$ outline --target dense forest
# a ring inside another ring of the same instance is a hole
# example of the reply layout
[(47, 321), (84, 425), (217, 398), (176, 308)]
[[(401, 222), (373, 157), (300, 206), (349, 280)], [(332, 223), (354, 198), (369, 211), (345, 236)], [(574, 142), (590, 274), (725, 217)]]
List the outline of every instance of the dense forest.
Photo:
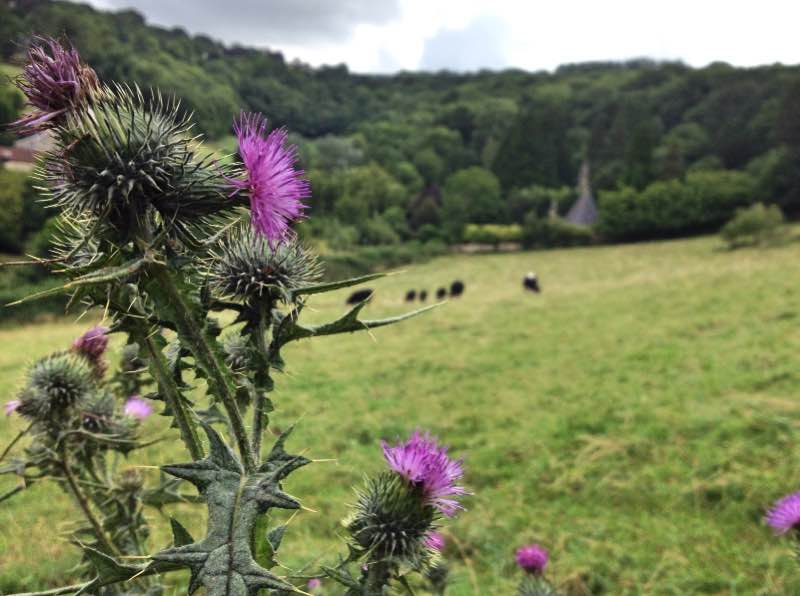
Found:
[[(515, 224), (530, 245), (582, 242), (584, 232), (547, 224), (555, 213), (564, 214), (575, 200), (577, 174), (584, 160), (591, 164), (591, 183), (599, 202), (600, 220), (593, 234), (612, 241), (683, 235), (717, 229), (739, 207), (758, 201), (777, 203), (789, 215), (800, 216), (800, 67), (776, 65), (745, 69), (718, 62), (696, 70), (680, 63), (638, 61), (565, 65), (553, 72), (485, 71), (470, 74), (405, 72), (390, 76), (352, 74), (344, 65), (315, 68), (286, 60), (279, 52), (224, 45), (204, 36), (150, 26), (134, 11), (107, 13), (73, 3), (45, 0), (1, 0), (0, 5), (0, 59), (18, 65), (33, 32), (68, 38), (105, 81), (140, 82), (180, 97), (186, 110), (194, 112), (200, 131), (224, 150), (235, 150), (230, 133), (232, 117), (242, 109), (264, 112), (275, 126), (289, 127), (314, 190), (313, 218), (303, 227), (333, 249), (360, 244), (387, 245), (413, 240), (423, 243), (459, 242), (477, 224)], [(9, 122), (19, 110), (19, 99), (7, 85), (0, 92), (0, 118)]]

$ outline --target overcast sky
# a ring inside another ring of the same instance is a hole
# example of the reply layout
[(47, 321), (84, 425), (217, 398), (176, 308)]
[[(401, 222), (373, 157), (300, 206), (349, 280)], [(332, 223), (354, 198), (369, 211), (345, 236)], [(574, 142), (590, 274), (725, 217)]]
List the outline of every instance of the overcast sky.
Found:
[(474, 70), (485, 68), (517, 67), (529, 70), (552, 69), (563, 63), (643, 57), (678, 59), (697, 67), (719, 60), (743, 66), (781, 62), (787, 64), (800, 63), (800, 46), (797, 29), (800, 18), (800, 2), (794, 0), (315, 0), (89, 0), (90, 4), (103, 9), (135, 8), (144, 14), (149, 22), (168, 27), (179, 26), (193, 33), (203, 33), (222, 41), (279, 50), (289, 59), (297, 58), (312, 65), (345, 63), (355, 72), (394, 72), (398, 70)]

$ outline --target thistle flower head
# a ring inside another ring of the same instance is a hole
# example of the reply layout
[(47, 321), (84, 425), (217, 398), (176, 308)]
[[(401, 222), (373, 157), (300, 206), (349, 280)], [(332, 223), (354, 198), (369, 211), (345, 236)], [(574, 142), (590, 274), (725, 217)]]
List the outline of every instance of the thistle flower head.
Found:
[(245, 301), (265, 299), (269, 301), (285, 299), (286, 291), (310, 284), (321, 277), (322, 269), (315, 255), (294, 240), (273, 246), (246, 224), (232, 228), (212, 252), (207, 263), (209, 286), (216, 297)]
[(29, 105), (33, 108), (33, 112), (14, 123), (17, 129), (31, 131), (41, 130), (62, 123), (67, 112), (80, 106), (90, 100), (101, 88), (95, 72), (81, 61), (77, 51), (73, 48), (67, 48), (54, 39), (43, 37), (28, 49), (27, 63), (16, 84), (26, 97)]
[(766, 523), (773, 528), (776, 534), (783, 534), (793, 529), (800, 529), (800, 492), (796, 492), (778, 500), (770, 510), (765, 519)]
[(91, 328), (73, 342), (72, 346), (72, 350), (86, 358), (94, 368), (97, 377), (102, 377), (107, 369), (108, 364), (103, 358), (108, 346), (108, 328), (99, 325)]
[(233, 195), (244, 190), (250, 199), (251, 219), (253, 227), (273, 246), (283, 242), (290, 233), (290, 224), (303, 217), (303, 210), (307, 207), (301, 202), (310, 196), (310, 184), (301, 178), (303, 171), (295, 168), (297, 160), (297, 150), (295, 146), (287, 146), (287, 132), (283, 129), (275, 129), (267, 135), (267, 121), (262, 115), (243, 113), (234, 124), (234, 131), (238, 139), (239, 151), (245, 171), (243, 178), (229, 178), (229, 183), (234, 188)]
[(357, 500), (352, 513), (344, 523), (357, 545), (367, 551), (374, 560), (393, 559), (408, 563), (415, 567), (424, 567), (430, 559), (432, 553), (425, 541), (431, 531), (438, 512), (430, 502), (424, 498), (420, 487), (411, 485), (397, 474), (385, 472), (374, 478), (368, 479), (365, 487), (357, 492)]
[(91, 360), (98, 359), (103, 356), (108, 346), (108, 335), (109, 329), (99, 325), (91, 328), (73, 342), (72, 346), (73, 350)]
[(517, 549), (515, 558), (518, 565), (526, 572), (539, 575), (542, 574), (548, 562), (549, 556), (547, 550), (537, 544), (528, 544)]
[[(191, 134), (191, 122), (181, 113), (178, 101), (156, 94), (146, 99), (139, 89), (116, 86), (103, 89), (102, 99), (94, 102), (91, 110), (71, 111), (56, 132), (56, 147), (45, 155), (38, 176), (47, 187), (49, 204), (73, 219), (90, 223), (74, 231), (95, 239), (109, 238), (115, 243), (126, 242), (147, 224), (157, 231), (163, 230), (183, 239), (192, 238), (198, 226), (217, 213), (236, 208), (226, 195), (225, 173), (229, 166), (211, 164), (210, 158), (200, 157)], [(81, 246), (86, 239), (80, 236)]]
[(320, 579), (316, 578), (310, 578), (307, 583), (307, 588), (309, 592), (313, 594), (321, 589), (322, 583)]
[(58, 353), (46, 357), (35, 363), (29, 371), (27, 383), (20, 395), (19, 413), (33, 420), (58, 424), (67, 410), (88, 397), (94, 389), (93, 372), (87, 360), (72, 353)]
[(125, 402), (124, 411), (124, 415), (141, 420), (145, 419), (151, 415), (153, 411), (153, 407), (150, 403), (139, 396), (133, 395)]
[(456, 484), (463, 475), (462, 460), (451, 459), (447, 453), (447, 447), (440, 447), (435, 439), (416, 430), (408, 441), (398, 443), (393, 447), (382, 441), (383, 452), (389, 467), (412, 485), (420, 487), (424, 498), (446, 516), (453, 517), (459, 509), (464, 508), (453, 497), (467, 494), (465, 488)]
[(22, 401), (14, 399), (9, 401), (4, 404), (4, 412), (6, 416), (10, 416), (13, 412), (14, 413), (19, 407)]

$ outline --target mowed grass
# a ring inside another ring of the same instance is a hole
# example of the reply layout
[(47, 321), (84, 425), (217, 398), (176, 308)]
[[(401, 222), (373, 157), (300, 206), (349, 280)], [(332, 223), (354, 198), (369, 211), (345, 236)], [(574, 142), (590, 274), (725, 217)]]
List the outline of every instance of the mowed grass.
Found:
[[(550, 577), (569, 594), (800, 594), (800, 572), (787, 540), (775, 539), (761, 521), (765, 509), (775, 498), (800, 487), (798, 435), (800, 407), (800, 243), (767, 250), (721, 251), (715, 238), (546, 252), (442, 258), (372, 284), (377, 292), (366, 312), (372, 318), (404, 311), (403, 296), (408, 288), (434, 289), (457, 278), (466, 281), (466, 295), (416, 319), (371, 333), (306, 341), (286, 350), (287, 372), (276, 379), (274, 427), (298, 425), (290, 445), (318, 459), (335, 458), (295, 472), (286, 487), (310, 509), (295, 516), (282, 549), (284, 564), (296, 569), (320, 552), (328, 562), (341, 550), (339, 521), (346, 513), (352, 485), (383, 467), (378, 440), (404, 436), (416, 427), (429, 429), (466, 458), (466, 483), (475, 495), (466, 500), (467, 511), (444, 526), (454, 570), (450, 594), (510, 594), (517, 579), (512, 553), (520, 543), (539, 541), (551, 551)], [(63, 540), (74, 508), (54, 485), (41, 484), (0, 506), (0, 591), (42, 588), (66, 582), (77, 553)], [(85, 325), (62, 323), (0, 331), (0, 385), (11, 398), (27, 362), (69, 342)], [(186, 460), (185, 452), (161, 419), (152, 419), (143, 428), (145, 436), (167, 435), (171, 439), (132, 459), (146, 463)], [(346, 291), (314, 299), (307, 314), (312, 321), (341, 314)], [(185, 505), (171, 510), (197, 536), (203, 534), (203, 511)], [(522, 293), (521, 278), (528, 269), (538, 271), (544, 291), (540, 296)], [(167, 544), (166, 519), (153, 511), (153, 550)], [(6, 443), (21, 426), (19, 419), (0, 419), (0, 436)]]

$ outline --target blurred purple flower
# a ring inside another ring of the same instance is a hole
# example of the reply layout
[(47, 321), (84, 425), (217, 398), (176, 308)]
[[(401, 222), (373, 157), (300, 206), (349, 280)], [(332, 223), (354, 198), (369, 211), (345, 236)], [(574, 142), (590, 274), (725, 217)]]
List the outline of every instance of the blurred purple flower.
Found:
[(463, 476), (462, 461), (450, 459), (447, 454), (447, 447), (440, 447), (435, 438), (431, 438), (428, 434), (423, 435), (416, 430), (408, 441), (399, 443), (393, 447), (382, 441), (383, 452), (389, 466), (408, 481), (421, 488), (425, 497), (446, 516), (451, 517), (455, 515), (458, 509), (464, 508), (455, 500), (447, 497), (458, 496), (468, 494), (464, 487), (454, 484)]
[(21, 404), (21, 400), (10, 400), (4, 404), (4, 411), (6, 416), (9, 416), (17, 410)]
[(310, 578), (307, 583), (307, 587), (308, 591), (313, 593), (321, 588), (322, 584), (321, 580), (317, 578)]
[(306, 207), (301, 200), (310, 197), (310, 184), (301, 178), (304, 172), (294, 167), (297, 160), (297, 147), (286, 145), (287, 133), (286, 129), (276, 129), (266, 135), (267, 121), (261, 114), (243, 113), (234, 124), (234, 131), (238, 139), (239, 151), (247, 174), (244, 178), (227, 180), (235, 189), (231, 196), (245, 190), (249, 196), (252, 226), (274, 246), (283, 241), (290, 233), (290, 224), (303, 217), (303, 211)]
[(141, 420), (146, 418), (152, 414), (153, 409), (149, 402), (148, 402), (139, 396), (132, 396), (125, 402), (124, 411), (125, 415), (133, 417)]
[(432, 550), (439, 552), (443, 551), (445, 547), (445, 540), (444, 536), (440, 533), (435, 531), (431, 531), (425, 536), (424, 541), (425, 546), (426, 546)]
[(520, 547), (516, 552), (516, 561), (519, 566), (527, 572), (535, 574), (542, 574), (548, 562), (549, 556), (547, 550), (538, 544), (530, 544)]
[(109, 329), (102, 326), (95, 326), (87, 331), (73, 342), (72, 349), (86, 358), (92, 365), (97, 377), (101, 377), (105, 374), (108, 364), (102, 357), (108, 348), (109, 339), (107, 334)]
[(66, 112), (82, 104), (93, 94), (99, 90), (99, 82), (95, 72), (89, 67), (81, 63), (78, 53), (74, 48), (67, 49), (54, 39), (40, 36), (28, 50), (27, 63), (22, 73), (16, 82), (17, 87), (23, 92), (34, 111), (12, 124), (19, 129), (32, 132), (50, 127), (56, 124)]
[(91, 360), (96, 360), (103, 356), (108, 346), (108, 328), (101, 326), (94, 326), (74, 341), (72, 345), (73, 349)]
[(792, 529), (800, 529), (800, 492), (796, 492), (777, 501), (773, 507), (768, 513), (765, 519), (766, 523), (773, 528), (777, 534), (782, 534)]

